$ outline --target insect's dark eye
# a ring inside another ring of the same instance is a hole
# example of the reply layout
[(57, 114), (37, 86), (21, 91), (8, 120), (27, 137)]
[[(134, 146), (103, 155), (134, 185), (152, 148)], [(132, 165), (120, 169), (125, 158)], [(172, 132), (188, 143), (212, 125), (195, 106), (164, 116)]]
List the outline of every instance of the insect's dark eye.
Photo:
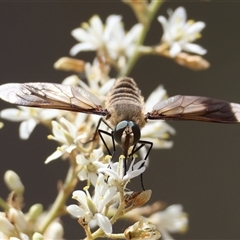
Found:
[(117, 143), (120, 144), (122, 143), (121, 139), (124, 131), (128, 125), (128, 121), (122, 121), (118, 123), (115, 128), (113, 132), (114, 138)]
[(136, 144), (140, 140), (141, 134), (139, 126), (135, 123), (131, 121), (129, 123), (129, 128), (130, 126), (132, 130), (133, 140), (132, 145)]
[(136, 144), (139, 140), (141, 135), (139, 126), (135, 123), (131, 121), (127, 121), (125, 120), (120, 122), (116, 125), (116, 126), (113, 133), (115, 141), (121, 145), (124, 140), (122, 137), (123, 137), (124, 131), (126, 131), (124, 136), (126, 139), (128, 135), (129, 138), (129, 141), (131, 145), (132, 145)]

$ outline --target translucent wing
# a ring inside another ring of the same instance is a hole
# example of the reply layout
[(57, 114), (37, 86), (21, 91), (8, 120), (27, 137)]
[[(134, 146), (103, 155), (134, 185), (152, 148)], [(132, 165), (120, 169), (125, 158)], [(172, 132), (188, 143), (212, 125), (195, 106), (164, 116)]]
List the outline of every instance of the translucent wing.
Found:
[(185, 96), (177, 95), (160, 102), (155, 105), (152, 112), (146, 114), (146, 118), (151, 119), (167, 119), (186, 120), (190, 120), (211, 122), (234, 123), (240, 122), (240, 104), (226, 102), (226, 101), (209, 98), (205, 97), (189, 96)]
[(0, 86), (0, 98), (6, 101), (17, 105), (34, 107), (45, 108), (59, 109), (80, 112), (87, 113), (91, 113), (101, 115), (107, 115), (108, 111), (102, 108), (100, 100), (96, 96), (84, 89), (74, 86), (65, 85), (52, 83), (44, 83), (13, 83), (5, 84)]

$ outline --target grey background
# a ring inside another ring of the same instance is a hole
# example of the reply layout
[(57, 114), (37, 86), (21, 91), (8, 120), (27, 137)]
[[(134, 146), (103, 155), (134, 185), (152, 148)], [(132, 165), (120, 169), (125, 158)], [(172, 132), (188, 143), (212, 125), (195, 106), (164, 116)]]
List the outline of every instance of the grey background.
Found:
[[(240, 125), (215, 124), (191, 122), (169, 122), (178, 132), (173, 138), (175, 146), (170, 150), (155, 151), (151, 153), (151, 165), (144, 175), (145, 187), (153, 189), (153, 195), (151, 201), (161, 200), (170, 204), (179, 203), (183, 204), (185, 210), (189, 215), (190, 223), (189, 230), (186, 235), (177, 235), (176, 239), (240, 239), (240, 230), (239, 226), (240, 218), (240, 161), (239, 154), (240, 144), (239, 139)], [(109, 14), (121, 14), (128, 30), (135, 22), (135, 18), (129, 7), (119, 1), (38, 1), (0, 2), (0, 83), (36, 81), (61, 82), (69, 74), (53, 70), (52, 64), (59, 58), (68, 55), (68, 51), (76, 42), (70, 34), (71, 30), (79, 26), (80, 22), (87, 21), (96, 12), (104, 21)], [(240, 1), (173, 1), (164, 3), (158, 15), (165, 15), (168, 8), (175, 8), (182, 4), (187, 10), (188, 18), (205, 21), (207, 26), (203, 33), (203, 37), (198, 43), (205, 47), (209, 53), (205, 56), (211, 63), (211, 67), (208, 71), (200, 72), (195, 72), (179, 66), (169, 59), (150, 56), (141, 59), (130, 74), (137, 82), (142, 91), (143, 95), (147, 97), (159, 84), (163, 84), (170, 95), (180, 94), (209, 96), (235, 102), (240, 102), (239, 90), (240, 86), (240, 21), (239, 17)], [(68, 163), (59, 160), (44, 166), (44, 160), (55, 150), (56, 142), (45, 140), (49, 132), (43, 127), (38, 125), (28, 141), (20, 141), (18, 135), (18, 123), (5, 122), (5, 127), (0, 130), (0, 179), (7, 169), (12, 169), (19, 174), (26, 188), (26, 201), (25, 212), (33, 203), (40, 202), (48, 208), (57, 192), (56, 187), (57, 180), (63, 179)], [(76, 239), (82, 237), (83, 233), (77, 222), (65, 217), (66, 239)], [(155, 19), (145, 44), (154, 44), (158, 42), (162, 31), (159, 23)], [(5, 198), (8, 192), (1, 180), (0, 185), (0, 196)], [(94, 55), (87, 53), (78, 56), (90, 62)], [(120, 221), (115, 231), (120, 232), (128, 223)], [(11, 106), (7, 103), (0, 102), (0, 110)]]

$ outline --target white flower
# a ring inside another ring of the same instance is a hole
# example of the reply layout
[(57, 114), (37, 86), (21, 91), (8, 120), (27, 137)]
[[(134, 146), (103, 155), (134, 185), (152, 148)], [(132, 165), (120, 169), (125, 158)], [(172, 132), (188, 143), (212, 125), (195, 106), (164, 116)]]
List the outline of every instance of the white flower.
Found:
[(176, 204), (170, 206), (163, 211), (152, 214), (148, 219), (151, 222), (157, 226), (157, 228), (160, 232), (163, 238), (164, 239), (168, 240), (172, 240), (173, 239), (170, 235), (169, 233), (173, 233), (184, 232), (187, 230), (188, 225), (188, 221), (187, 214), (183, 212), (182, 206), (180, 204)]
[(118, 67), (121, 68), (125, 66), (127, 59), (128, 58), (133, 55), (134, 51), (136, 50), (137, 42), (139, 39), (140, 34), (143, 28), (142, 24), (139, 24), (141, 23), (134, 25), (126, 34), (122, 22), (117, 22), (112, 32), (110, 40), (107, 46), (109, 54), (110, 55), (112, 59), (117, 60), (118, 64)]
[[(126, 63), (127, 58), (128, 58), (132, 55), (136, 48), (137, 42), (143, 27), (141, 23), (134, 25), (126, 34), (121, 20), (121, 16), (111, 15), (107, 18), (105, 26), (103, 24), (99, 16), (95, 15), (90, 19), (89, 23), (84, 23), (81, 28), (74, 29), (72, 32), (73, 37), (74, 37), (80, 42), (71, 48), (70, 53), (71, 55), (75, 55), (82, 51), (97, 51), (102, 53), (102, 57), (111, 58), (116, 61), (119, 68), (123, 67)], [(105, 69), (106, 73), (108, 73), (110, 69)]]
[(107, 168), (99, 168), (98, 171), (99, 173), (103, 173), (108, 175), (108, 181), (109, 185), (114, 186), (125, 187), (128, 182), (133, 178), (138, 176), (144, 172), (146, 168), (145, 168), (144, 164), (145, 160), (143, 160), (139, 161), (135, 164), (134, 165), (135, 159), (134, 157), (131, 161), (131, 163), (127, 171), (125, 172), (124, 166), (124, 162), (125, 160), (123, 156), (120, 156), (119, 161), (114, 163), (110, 161), (109, 163), (109, 167)]
[(56, 151), (46, 159), (45, 163), (49, 163), (49, 162), (58, 158), (64, 154), (66, 153), (70, 154), (74, 149), (76, 149), (80, 140), (86, 137), (86, 134), (79, 134), (77, 128), (63, 117), (59, 120), (61, 124), (55, 121), (52, 121), (52, 127), (53, 135), (55, 136), (50, 135), (48, 138), (59, 142), (62, 143), (62, 147), (58, 147)]
[(74, 29), (72, 32), (72, 36), (81, 43), (76, 44), (75, 46), (71, 48), (70, 53), (71, 55), (75, 55), (80, 52), (83, 51), (96, 51), (94, 50), (103, 51), (104, 53), (107, 44), (109, 40), (109, 37), (116, 24), (120, 21), (121, 21), (121, 17), (116, 15), (111, 15), (107, 18), (105, 27), (99, 17), (100, 16), (95, 15), (89, 20), (89, 24), (87, 23), (82, 24), (81, 28)]
[[(173, 144), (172, 140), (171, 142), (166, 139), (169, 137), (169, 133), (171, 134), (175, 134), (175, 129), (169, 125), (169, 124), (164, 121), (149, 121), (143, 128), (141, 131), (141, 139), (152, 142), (153, 144), (153, 148), (171, 148)], [(152, 92), (146, 101), (145, 106), (146, 111), (148, 112), (152, 111), (153, 106), (166, 98), (166, 90), (160, 85)]]
[(2, 110), (0, 114), (1, 118), (4, 119), (16, 122), (22, 122), (20, 125), (19, 132), (21, 140), (22, 139), (28, 139), (33, 130), (37, 124), (42, 123), (47, 123), (54, 118), (56, 118), (59, 114), (59, 110), (51, 109), (43, 109), (39, 108), (25, 107), (19, 106), (19, 109), (11, 108)]
[(191, 43), (200, 37), (200, 33), (205, 26), (205, 23), (200, 21), (196, 22), (192, 20), (187, 20), (186, 11), (184, 7), (179, 7), (173, 12), (169, 10), (169, 17), (168, 21), (164, 16), (158, 16), (158, 21), (162, 24), (163, 30), (162, 42), (169, 44), (170, 48), (170, 57), (174, 57), (183, 50), (183, 51), (195, 53), (200, 55), (204, 55), (207, 51), (199, 45)]
[(78, 218), (82, 218), (84, 222), (91, 224), (92, 221), (96, 222), (99, 227), (107, 234), (112, 234), (112, 226), (108, 217), (104, 215), (105, 206), (111, 202), (117, 193), (116, 187), (110, 187), (105, 181), (104, 177), (101, 173), (98, 178), (97, 184), (95, 188), (95, 195), (93, 199), (86, 189), (86, 193), (80, 190), (73, 192), (73, 198), (77, 200), (80, 204), (80, 206), (74, 204), (67, 207), (67, 211), (72, 215)]
[(97, 180), (97, 171), (98, 169), (103, 167), (103, 168), (108, 166), (108, 164), (105, 164), (99, 161), (99, 160), (103, 155), (102, 147), (97, 149), (94, 149), (89, 158), (85, 158), (82, 154), (77, 155), (76, 158), (77, 164), (81, 166), (82, 168), (82, 169), (78, 174), (78, 176), (81, 181), (85, 180), (89, 180), (95, 187)]
[(105, 83), (101, 85), (100, 83), (100, 79), (96, 78), (91, 78), (93, 79), (88, 79), (88, 85), (81, 80), (79, 80), (79, 86), (86, 90), (91, 92), (95, 95), (103, 102), (105, 99), (107, 94), (110, 90), (114, 84), (116, 80), (117, 79), (111, 79), (109, 80)]
[(96, 58), (95, 57), (92, 64), (88, 62), (88, 63), (85, 64), (85, 72), (86, 78), (87, 78), (89, 83), (92, 81), (96, 81), (99, 83), (103, 84), (107, 82), (108, 82), (109, 78), (109, 73), (111, 69), (109, 65), (105, 62), (104, 63), (98, 60), (100, 59)]

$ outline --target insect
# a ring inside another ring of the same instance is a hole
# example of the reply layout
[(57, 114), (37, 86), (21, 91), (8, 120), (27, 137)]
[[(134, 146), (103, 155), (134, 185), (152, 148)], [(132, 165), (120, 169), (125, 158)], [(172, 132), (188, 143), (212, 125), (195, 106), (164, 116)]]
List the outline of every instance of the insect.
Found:
[(104, 116), (110, 126), (113, 130), (111, 135), (116, 142), (120, 144), (123, 150), (123, 154), (127, 157), (129, 148), (139, 143), (150, 145), (148, 155), (152, 147), (152, 143), (146, 142), (140, 140), (141, 134), (140, 129), (146, 124), (147, 120), (165, 120), (169, 119), (176, 120), (189, 120), (210, 122), (231, 123), (236, 123), (240, 122), (240, 104), (226, 102), (226, 101), (214, 99), (206, 97), (188, 96), (177, 95), (157, 103), (151, 112), (144, 113), (144, 100), (137, 85), (133, 79), (127, 77), (123, 77), (116, 80), (114, 85), (108, 95), (105, 108), (101, 104), (100, 100), (94, 95), (86, 90), (78, 87), (52, 83), (9, 83), (0, 86), (0, 98), (6, 101), (17, 105), (44, 108), (60, 109)]

